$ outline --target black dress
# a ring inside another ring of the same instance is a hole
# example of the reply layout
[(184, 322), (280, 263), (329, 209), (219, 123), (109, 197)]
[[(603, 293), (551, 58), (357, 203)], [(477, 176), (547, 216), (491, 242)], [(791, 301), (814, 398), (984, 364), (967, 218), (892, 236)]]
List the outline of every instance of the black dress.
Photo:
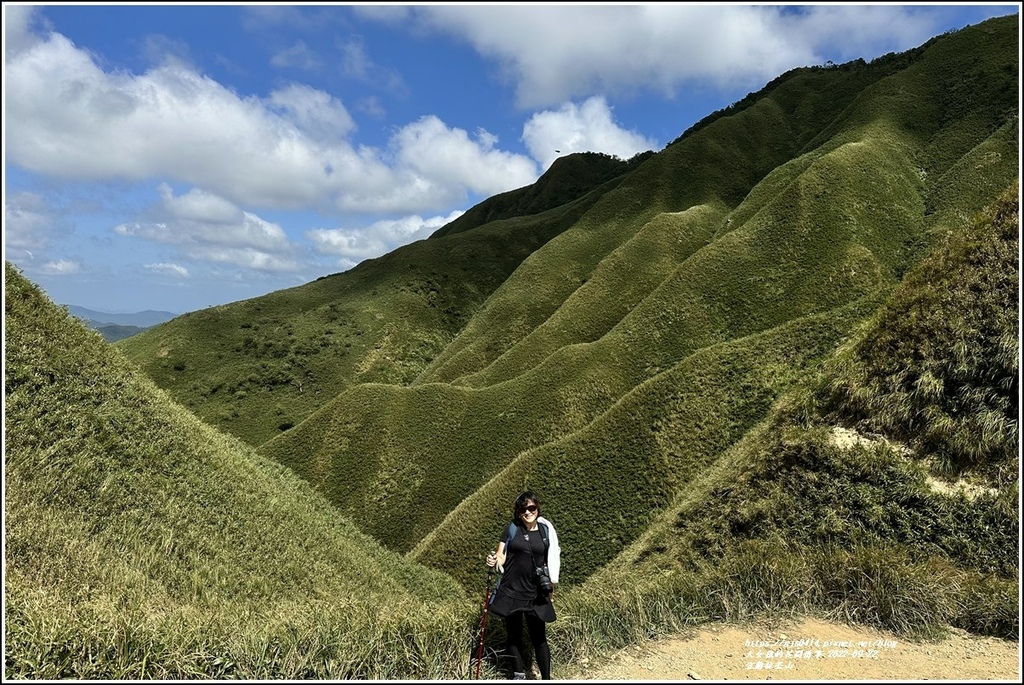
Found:
[(552, 622), (556, 619), (554, 607), (547, 594), (542, 592), (533, 569), (547, 564), (543, 539), (539, 530), (527, 531), (521, 526), (516, 526), (516, 532), (511, 542), (504, 540), (506, 557), (503, 574), (490, 604), (490, 612), (501, 617), (505, 617), (518, 612), (531, 612), (545, 622)]

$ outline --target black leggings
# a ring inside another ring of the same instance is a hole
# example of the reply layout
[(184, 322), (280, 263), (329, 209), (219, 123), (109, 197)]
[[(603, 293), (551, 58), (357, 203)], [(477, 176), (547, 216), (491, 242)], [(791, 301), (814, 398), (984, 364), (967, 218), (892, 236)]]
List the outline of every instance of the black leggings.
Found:
[(550, 680), (550, 652), (546, 637), (546, 624), (532, 612), (516, 612), (504, 618), (508, 649), (512, 657), (515, 672), (524, 672), (522, 617), (525, 617), (527, 627), (537, 663), (543, 680)]

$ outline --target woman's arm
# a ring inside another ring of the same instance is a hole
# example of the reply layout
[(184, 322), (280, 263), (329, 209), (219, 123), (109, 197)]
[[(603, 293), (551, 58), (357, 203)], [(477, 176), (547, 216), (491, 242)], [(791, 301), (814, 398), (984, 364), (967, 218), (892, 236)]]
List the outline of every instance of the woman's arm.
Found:
[(560, 547), (557, 534), (553, 525), (545, 519), (544, 522), (547, 524), (549, 532), (549, 545), (547, 561), (550, 579), (555, 584), (559, 583), (560, 563)]
[(504, 573), (503, 565), (506, 558), (504, 542), (499, 542), (496, 551), (489, 554), (486, 559), (486, 565), (490, 567), (497, 567), (497, 571), (500, 573)]

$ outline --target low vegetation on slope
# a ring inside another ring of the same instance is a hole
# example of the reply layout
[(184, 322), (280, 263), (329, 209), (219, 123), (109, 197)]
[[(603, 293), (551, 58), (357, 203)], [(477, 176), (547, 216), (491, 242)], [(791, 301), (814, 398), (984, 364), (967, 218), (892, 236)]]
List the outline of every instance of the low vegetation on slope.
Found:
[[(939, 633), (951, 625), (977, 633), (1014, 639), (1019, 636), (1019, 423), (1015, 379), (1019, 377), (1019, 327), (1014, 312), (1019, 301), (1019, 189), (1015, 183), (994, 206), (951, 235), (935, 253), (909, 273), (905, 283), (812, 381), (784, 396), (766, 420), (707, 469), (635, 543), (562, 600), (570, 619), (555, 626), (564, 660), (707, 620), (748, 620), (755, 617), (816, 613), (918, 637)], [(900, 360), (899, 350), (916, 350), (896, 374), (889, 364), (890, 350)], [(969, 433), (976, 442), (967, 449), (954, 448)], [(940, 457), (956, 452), (964, 457), (954, 463)], [(948, 386), (948, 393), (934, 393), (935, 383)], [(917, 383), (928, 372), (932, 380)]]
[(1004, 197), (964, 231), (954, 233), (940, 250), (910, 274), (888, 307), (878, 315), (872, 334), (836, 361), (830, 384), (814, 397), (827, 418), (863, 433), (880, 434), (908, 445), (915, 452), (929, 455), (934, 467), (955, 478), (963, 472), (977, 472), (999, 485), (1016, 478), (1019, 443), (1019, 257), (1018, 187), (1016, 183)]
[(5, 679), (268, 678), (442, 678), (463, 676), (468, 660), (456, 658), (471, 640), (473, 603), (461, 597), (449, 576), (408, 563), (360, 532), (292, 472), (259, 456), (238, 440), (221, 435), (172, 402), (118, 352), (48, 299), (8, 263), (5, 267)]
[[(1018, 144), (1007, 128), (1016, 117), (1003, 99), (1003, 65), (1017, 59), (1001, 45), (1015, 24), (1003, 21), (994, 40), (984, 29), (948, 36), (896, 68), (889, 62), (859, 67), (861, 90), (850, 90), (842, 110), (830, 113), (823, 97), (809, 97), (810, 116), (799, 107), (811, 88), (852, 82), (847, 72), (826, 70), (791, 77), (758, 102), (645, 160), (570, 228), (531, 254), (488, 300), (455, 341), (409, 386), (357, 386), (340, 395), (305, 422), (261, 447), (262, 452), (288, 465), (315, 484), (344, 512), (373, 512), (358, 519), (362, 528), (388, 545), (465, 578), (515, 490), (531, 483), (545, 493), (571, 555), (597, 557), (566, 576), (576, 583), (631, 542), (688, 481), (664, 477), (675, 470), (678, 449), (650, 428), (666, 418), (687, 430), (675, 434), (676, 443), (706, 446), (694, 464), (706, 464), (765, 416), (772, 399), (808, 372), (891, 290), (960, 213), (977, 210), (977, 197), (945, 193), (954, 175), (965, 174), (978, 186), (1011, 183)], [(934, 92), (936, 72), (967, 56), (991, 65), (1000, 79), (965, 79), (977, 101)], [(640, 496), (645, 508), (617, 522), (603, 522), (608, 500), (628, 511)], [(754, 165), (745, 178), (759, 181), (738, 200), (738, 180), (721, 169)], [(711, 350), (731, 350), (734, 368), (710, 370)], [(685, 391), (698, 395), (689, 405), (662, 406)], [(826, 337), (810, 323), (825, 320), (836, 326)], [(748, 394), (759, 401), (744, 405), (736, 399)], [(648, 397), (648, 384), (667, 386)]]
[[(445, 348), (485, 300), (528, 254), (574, 223), (618, 179), (614, 178), (567, 203), (535, 214), (496, 219), (471, 230), (411, 243), (345, 272), (324, 277), (312, 283), (247, 300), (189, 313), (118, 343), (119, 348), (180, 403), (196, 412), (203, 420), (257, 446), (293, 427), (351, 385), (362, 383), (408, 384)], [(564, 172), (549, 171), (552, 186), (570, 182), (565, 175), (595, 162), (588, 154), (564, 162)]]

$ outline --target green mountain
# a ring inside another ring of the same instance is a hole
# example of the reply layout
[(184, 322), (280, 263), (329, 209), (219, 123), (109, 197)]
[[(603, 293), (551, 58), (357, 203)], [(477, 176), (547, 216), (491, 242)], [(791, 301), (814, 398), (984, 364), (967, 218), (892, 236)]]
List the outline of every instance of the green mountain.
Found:
[[(494, 545), (520, 489), (534, 488), (559, 532), (564, 554), (560, 619), (551, 627), (556, 664), (709, 619), (820, 613), (918, 635), (954, 626), (1007, 638), (1019, 632), (1019, 404), (1019, 19), (1010, 15), (935, 38), (919, 48), (872, 61), (793, 70), (694, 126), (663, 150), (625, 161), (594, 154), (566, 156), (533, 185), (490, 198), (430, 237), (310, 284), (178, 317), (106, 348), (112, 373), (150, 379), (166, 412), (190, 419), (186, 427), (147, 431), (151, 411), (123, 423), (118, 414), (140, 404), (130, 395), (111, 405), (72, 395), (35, 407), (16, 423), (28, 465), (63, 449), (62, 435), (83, 425), (97, 434), (96, 454), (126, 439), (157, 465), (224, 444), (195, 466), (193, 504), (243, 499), (258, 508), (230, 516), (265, 547), (219, 586), (217, 570), (193, 585), (235, 591), (278, 565), (301, 577), (283, 622), (320, 635), (340, 615), (331, 589), (342, 538), (380, 564), (360, 567), (404, 589), (398, 606), (421, 619), (409, 630), (453, 655), (438, 626), (469, 624), (461, 592), (482, 590), (484, 553)], [(29, 539), (71, 539), (127, 515), (154, 516), (165, 496), (151, 487), (136, 505), (95, 514), (87, 525)], [(81, 499), (127, 470), (104, 463), (65, 470), (83, 480)], [(65, 501), (60, 479), (50, 472), (22, 527)], [(16, 615), (30, 645), (54, 644), (40, 610)], [(64, 402), (81, 403), (85, 418), (32, 427)], [(273, 473), (262, 490), (225, 469), (239, 464)], [(392, 625), (390, 609), (365, 610), (365, 632)], [(312, 510), (331, 532), (320, 547), (305, 533)], [(448, 613), (432, 609), (445, 580), (460, 599)], [(219, 540), (209, 522), (186, 523), (193, 540)], [(315, 645), (292, 643), (295, 660), (320, 659)], [(399, 673), (391, 645), (380, 653), (380, 672)], [(66, 375), (45, 370), (29, 374), (41, 389)], [(231, 626), (238, 603), (211, 599)], [(132, 560), (133, 576), (148, 584), (152, 566)], [(297, 559), (321, 560), (316, 582)], [(193, 638), (207, 631), (186, 627), (172, 635)], [(287, 538), (280, 557), (262, 553)], [(266, 501), (292, 507), (267, 515)], [(424, 673), (444, 670), (421, 656)], [(196, 602), (185, 592), (167, 604)], [(156, 532), (141, 549), (158, 549)]]
[(305, 482), (236, 439), (219, 433), (173, 402), (126, 358), (45, 296), (8, 263), (5, 269), (5, 679), (106, 678), (387, 678), (450, 677), (458, 665), (438, 658), (436, 650), (460, 649), (470, 640), (472, 604), (455, 592), (452, 578), (406, 561), (357, 530)]

